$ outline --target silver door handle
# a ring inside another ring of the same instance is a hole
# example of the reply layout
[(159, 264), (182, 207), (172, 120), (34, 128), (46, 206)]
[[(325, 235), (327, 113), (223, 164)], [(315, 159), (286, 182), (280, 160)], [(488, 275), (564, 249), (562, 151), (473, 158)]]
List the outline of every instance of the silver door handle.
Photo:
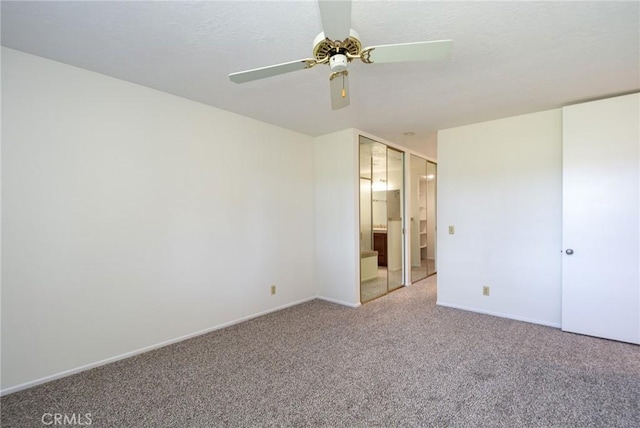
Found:
[(568, 249), (565, 251), (567, 255), (571, 255), (575, 253), (574, 252), (572, 249)]

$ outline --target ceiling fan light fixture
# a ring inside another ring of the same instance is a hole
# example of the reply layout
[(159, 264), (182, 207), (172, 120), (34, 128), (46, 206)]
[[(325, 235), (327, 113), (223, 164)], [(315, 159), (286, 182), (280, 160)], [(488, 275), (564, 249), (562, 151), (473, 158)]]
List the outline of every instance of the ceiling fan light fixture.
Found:
[(360, 59), (364, 64), (400, 62), (429, 61), (445, 57), (450, 53), (452, 41), (446, 40), (415, 42), (383, 45), (367, 47), (363, 49), (357, 32), (350, 28), (352, 0), (318, 0), (323, 31), (314, 38), (313, 57), (229, 74), (230, 80), (236, 83), (242, 83), (309, 68), (322, 64), (329, 64), (331, 71), (329, 79), (330, 85), (331, 106), (334, 111), (348, 106), (350, 102), (349, 90), (348, 63), (355, 59)]
[(329, 62), (331, 71), (336, 73), (341, 72), (347, 69), (348, 65), (348, 60), (346, 55), (340, 54), (336, 54), (331, 56)]

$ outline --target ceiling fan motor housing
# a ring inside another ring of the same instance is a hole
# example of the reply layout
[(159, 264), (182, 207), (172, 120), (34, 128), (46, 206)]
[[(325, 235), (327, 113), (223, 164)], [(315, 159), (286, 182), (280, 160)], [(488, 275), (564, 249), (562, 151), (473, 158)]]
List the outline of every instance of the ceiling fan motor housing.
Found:
[(348, 60), (346, 56), (342, 54), (336, 54), (332, 56), (331, 56), (329, 61), (330, 67), (332, 72), (340, 72), (346, 70), (348, 66)]
[(326, 38), (324, 32), (322, 32), (315, 37), (313, 44), (313, 56), (319, 61), (338, 53), (348, 53), (355, 56), (359, 55), (362, 48), (361, 42), (359, 41), (357, 32), (351, 29), (349, 37), (343, 41), (329, 40), (331, 39)]

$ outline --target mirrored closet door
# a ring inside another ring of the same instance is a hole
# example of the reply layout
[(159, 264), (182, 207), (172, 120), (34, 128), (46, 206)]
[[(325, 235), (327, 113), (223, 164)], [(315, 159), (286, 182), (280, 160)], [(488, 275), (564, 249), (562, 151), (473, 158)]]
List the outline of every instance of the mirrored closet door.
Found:
[(427, 220), (427, 246), (425, 250), (420, 250), (425, 252), (424, 257), (426, 260), (427, 276), (437, 273), (436, 264), (436, 240), (437, 236), (436, 229), (437, 222), (436, 221), (437, 171), (437, 166), (435, 163), (427, 161), (426, 190), (426, 194), (427, 202), (426, 206)]
[(411, 236), (411, 283), (416, 282), (436, 272), (436, 199), (437, 165), (412, 154), (410, 159), (411, 179), (410, 201), (411, 211), (410, 222)]
[(386, 192), (387, 214), (387, 249), (388, 291), (392, 291), (404, 285), (403, 276), (403, 251), (404, 247), (403, 232), (403, 209), (404, 203), (403, 199), (404, 193), (404, 153), (391, 148), (387, 146), (387, 188)]
[(361, 136), (360, 141), (360, 257), (361, 302), (370, 301), (400, 287), (404, 284), (403, 268), (404, 264), (403, 214), (404, 198), (404, 154), (383, 144)]

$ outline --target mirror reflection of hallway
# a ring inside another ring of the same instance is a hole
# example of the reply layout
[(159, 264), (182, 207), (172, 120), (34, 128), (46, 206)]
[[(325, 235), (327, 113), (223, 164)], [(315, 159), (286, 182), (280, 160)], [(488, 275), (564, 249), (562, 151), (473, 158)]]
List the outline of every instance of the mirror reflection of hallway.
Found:
[(404, 264), (402, 224), (404, 189), (404, 154), (383, 144), (361, 136), (360, 141), (360, 254), (361, 302), (364, 303), (384, 295), (404, 285), (403, 268)]
[(410, 160), (411, 178), (410, 204), (411, 208), (410, 224), (411, 232), (411, 283), (416, 282), (437, 272), (436, 263), (436, 198), (437, 168), (436, 164), (412, 154)]

